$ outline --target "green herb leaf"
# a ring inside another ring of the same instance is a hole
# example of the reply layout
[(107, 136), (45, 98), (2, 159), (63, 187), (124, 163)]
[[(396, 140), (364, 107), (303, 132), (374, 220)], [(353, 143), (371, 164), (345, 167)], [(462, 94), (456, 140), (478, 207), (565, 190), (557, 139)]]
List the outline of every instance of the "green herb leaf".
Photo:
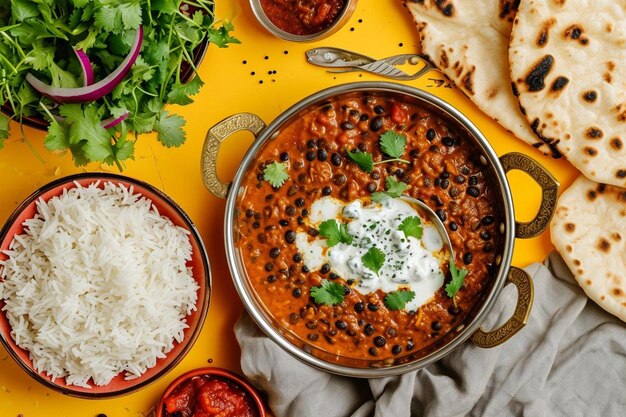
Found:
[(400, 158), (404, 153), (407, 141), (404, 135), (402, 135), (393, 131), (387, 131), (380, 136), (380, 145), (383, 152), (393, 158)]
[(154, 130), (158, 132), (158, 140), (164, 145), (169, 148), (172, 147), (178, 147), (184, 143), (186, 139), (185, 131), (181, 127), (185, 125), (185, 121), (181, 116), (174, 114), (169, 116), (168, 111), (163, 111), (157, 122), (154, 125)]
[(344, 301), (344, 288), (341, 284), (327, 280), (323, 280), (320, 287), (311, 287), (310, 292), (311, 296), (317, 304), (332, 305), (339, 304)]
[(208, 33), (208, 38), (210, 42), (221, 48), (228, 47), (228, 43), (232, 43), (237, 44), (242, 43), (236, 38), (231, 36), (229, 32), (233, 31), (234, 27), (232, 22), (225, 20), (220, 28), (209, 28)]
[(399, 224), (398, 230), (402, 231), (406, 237), (413, 237), (420, 240), (423, 234), (423, 230), (419, 216), (411, 216), (404, 219), (400, 225)]
[(451, 255), (450, 264), (449, 262), (451, 277), (451, 281), (446, 285), (445, 290), (449, 298), (453, 298), (459, 290), (463, 285), (465, 277), (468, 273), (468, 270), (464, 269), (459, 270), (455, 264), (454, 258)]
[(360, 167), (360, 168), (367, 173), (371, 173), (374, 165), (373, 158), (372, 154), (356, 150), (352, 152), (346, 150), (348, 157)]
[(284, 183), (289, 177), (287, 170), (286, 164), (284, 163), (273, 162), (273, 163), (266, 166), (264, 170), (263, 175), (264, 180), (270, 183), (273, 187), (277, 188), (281, 187)]
[(4, 141), (8, 138), (9, 134), (9, 120), (7, 116), (6, 116), (2, 113), (0, 113), (0, 149), (2, 149), (4, 144)]
[(385, 296), (384, 301), (385, 306), (390, 310), (396, 310), (405, 309), (406, 303), (414, 299), (415, 295), (414, 291), (404, 290), (397, 291), (391, 292)]
[(381, 250), (374, 246), (369, 249), (361, 258), (364, 266), (377, 274), (383, 265), (385, 260), (385, 254)]
[(319, 227), (319, 231), (320, 235), (327, 238), (327, 243), (329, 247), (331, 247), (339, 243), (352, 244), (353, 237), (348, 233), (346, 224), (337, 222), (335, 219), (330, 219), (321, 223)]
[(173, 104), (186, 105), (193, 103), (193, 100), (189, 96), (197, 94), (200, 90), (204, 83), (197, 74), (193, 79), (188, 82), (184, 84), (177, 82), (172, 85), (171, 90), (168, 94), (167, 98), (169, 102)]
[(409, 186), (405, 183), (397, 180), (396, 176), (388, 176), (386, 179), (386, 192), (376, 192), (371, 195), (372, 200), (378, 203), (382, 201), (387, 198), (399, 198)]

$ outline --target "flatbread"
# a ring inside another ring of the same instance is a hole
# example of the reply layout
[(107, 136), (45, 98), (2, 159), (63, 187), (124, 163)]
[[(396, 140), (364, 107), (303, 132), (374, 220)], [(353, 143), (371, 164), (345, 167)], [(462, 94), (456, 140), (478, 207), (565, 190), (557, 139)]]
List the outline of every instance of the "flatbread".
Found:
[(551, 239), (557, 250), (562, 256), (579, 284), (588, 296), (601, 307), (626, 322), (626, 189), (619, 188), (596, 183), (581, 175), (559, 198), (555, 215), (551, 223)]
[(522, 108), (532, 128), (540, 139), (560, 152), (587, 177), (598, 182), (626, 187), (626, 1), (620, 0), (522, 0), (513, 26), (509, 55), (511, 75)]
[(512, 93), (509, 71), (508, 54), (509, 38), (517, 2), (513, 0), (464, 0), (424, 0), (410, 1), (406, 0), (405, 4), (411, 13), (418, 28), (422, 47), (422, 53), (483, 111), (520, 139), (538, 148), (545, 153), (551, 153), (549, 145), (537, 139), (520, 110), (517, 100)]

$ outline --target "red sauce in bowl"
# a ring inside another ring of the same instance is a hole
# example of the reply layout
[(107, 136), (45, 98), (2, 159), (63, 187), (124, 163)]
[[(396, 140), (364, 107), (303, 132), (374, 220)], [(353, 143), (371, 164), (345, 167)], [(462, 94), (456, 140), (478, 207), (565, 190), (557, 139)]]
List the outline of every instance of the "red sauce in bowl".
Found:
[(308, 35), (320, 32), (325, 29), (331, 26), (345, 6), (346, 0), (260, 0), (261, 7), (270, 21), (277, 27), (286, 32), (296, 35)]
[(259, 417), (258, 410), (253, 400), (244, 389), (233, 382), (220, 377), (205, 375), (199, 375), (188, 379), (179, 385), (168, 395), (163, 399), (163, 417)]

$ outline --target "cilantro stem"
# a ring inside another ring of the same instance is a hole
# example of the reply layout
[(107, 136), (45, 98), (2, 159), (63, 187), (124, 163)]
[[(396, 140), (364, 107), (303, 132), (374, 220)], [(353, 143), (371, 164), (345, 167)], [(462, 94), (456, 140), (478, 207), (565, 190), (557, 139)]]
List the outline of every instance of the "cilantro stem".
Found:
[(0, 54), (0, 58), (9, 66), (13, 73), (17, 73), (17, 69), (12, 64), (4, 55)]
[(193, 68), (194, 72), (198, 72), (193, 60), (188, 53), (188, 52), (185, 47), (185, 42), (181, 37), (177, 30), (175, 32), (180, 44), (181, 44), (182, 48), (182, 52), (188, 64)]
[(378, 162), (374, 162), (374, 165), (379, 165), (384, 163), (393, 162), (399, 162), (408, 164), (412, 163), (410, 161), (398, 158), (394, 158), (392, 159), (386, 159)]
[(0, 33), (18, 52), (22, 59), (26, 59), (26, 55), (20, 45), (4, 31), (0, 31)]
[(199, 27), (201, 28), (202, 26), (198, 24), (183, 13), (178, 10), (176, 13), (184, 19), (192, 24), (197, 27)]

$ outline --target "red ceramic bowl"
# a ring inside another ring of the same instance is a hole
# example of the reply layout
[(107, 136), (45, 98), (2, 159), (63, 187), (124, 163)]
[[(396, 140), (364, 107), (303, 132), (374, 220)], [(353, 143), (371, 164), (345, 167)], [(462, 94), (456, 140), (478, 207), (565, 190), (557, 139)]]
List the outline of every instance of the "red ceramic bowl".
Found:
[(183, 374), (174, 380), (166, 389), (162, 395), (156, 409), (156, 417), (166, 417), (164, 409), (166, 399), (182, 384), (192, 378), (198, 376), (202, 376), (213, 377), (217, 379), (221, 379), (231, 383), (243, 390), (246, 395), (248, 395), (255, 407), (259, 417), (266, 417), (266, 409), (264, 403), (259, 394), (246, 380), (232, 372), (221, 368), (208, 367), (192, 370)]
[(8, 258), (1, 252), (7, 250), (15, 235), (24, 233), (23, 221), (33, 218), (36, 212), (36, 201), (40, 198), (46, 201), (61, 194), (65, 189), (76, 188), (75, 182), (85, 187), (95, 182), (111, 182), (134, 188), (134, 192), (150, 199), (161, 215), (168, 217), (176, 225), (182, 227), (190, 232), (189, 236), (192, 249), (192, 258), (187, 265), (193, 268), (193, 275), (199, 286), (197, 297), (196, 310), (186, 317), (189, 326), (184, 332), (184, 340), (180, 343), (175, 343), (173, 349), (167, 353), (165, 358), (158, 359), (155, 366), (147, 370), (141, 377), (125, 381), (123, 372), (116, 376), (109, 384), (102, 386), (91, 384), (93, 388), (86, 388), (65, 384), (64, 378), (53, 380), (44, 373), (37, 372), (34, 368), (28, 352), (16, 345), (10, 334), (11, 330), (6, 314), (2, 310), (5, 302), (0, 298), (0, 341), (18, 364), (33, 378), (44, 385), (67, 395), (86, 398), (103, 398), (117, 396), (129, 393), (155, 381), (167, 373), (182, 360), (197, 339), (209, 308), (211, 289), (211, 279), (209, 261), (204, 245), (197, 230), (189, 218), (179, 206), (166, 195), (149, 184), (124, 176), (105, 173), (85, 173), (70, 176), (51, 182), (35, 192), (16, 208), (0, 233), (0, 261)]

